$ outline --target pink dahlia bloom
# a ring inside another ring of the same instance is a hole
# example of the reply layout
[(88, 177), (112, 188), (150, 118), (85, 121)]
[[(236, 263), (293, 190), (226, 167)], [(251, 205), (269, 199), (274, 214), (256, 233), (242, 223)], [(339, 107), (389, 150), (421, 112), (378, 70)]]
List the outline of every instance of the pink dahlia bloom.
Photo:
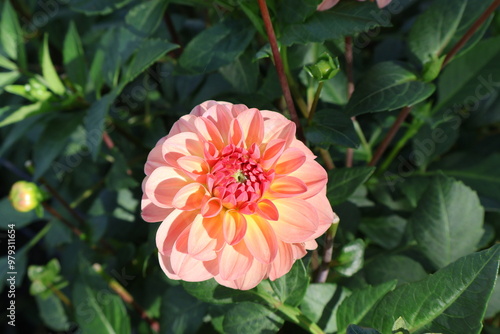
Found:
[[(329, 9), (336, 5), (339, 1), (340, 0), (324, 0), (318, 5), (317, 10), (320, 11), (324, 11)], [(376, 0), (377, 4), (379, 8), (383, 8), (389, 4), (392, 0)], [(360, 1), (366, 1), (364, 0), (357, 0)], [(373, 1), (375, 0), (371, 0), (369, 1)]]
[(315, 160), (313, 153), (302, 143), (295, 138), (295, 124), (276, 112), (253, 109), (224, 102), (206, 101), (176, 122), (168, 135), (160, 140), (150, 153), (145, 168), (146, 177), (143, 182), (142, 217), (149, 222), (162, 221), (156, 236), (160, 265), (169, 278), (190, 281), (201, 281), (215, 278), (221, 285), (242, 290), (250, 289), (266, 278), (274, 280), (286, 274), (291, 268), (295, 260), (302, 258), (307, 250), (317, 248), (316, 239), (338, 220), (326, 197), (327, 173)]

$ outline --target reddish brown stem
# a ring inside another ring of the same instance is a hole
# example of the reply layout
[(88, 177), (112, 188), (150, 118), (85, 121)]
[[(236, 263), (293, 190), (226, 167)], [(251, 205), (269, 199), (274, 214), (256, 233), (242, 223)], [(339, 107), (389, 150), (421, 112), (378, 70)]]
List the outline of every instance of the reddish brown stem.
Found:
[[(346, 73), (348, 81), (348, 98), (350, 99), (355, 88), (354, 84), (353, 67), (353, 42), (351, 36), (347, 36), (345, 39), (345, 53), (346, 69)], [(347, 148), (346, 153), (345, 162), (345, 166), (349, 168), (353, 166), (354, 150), (351, 148)]]
[(372, 159), (368, 165), (371, 166), (375, 166), (378, 162), (382, 156), (392, 140), (403, 123), (407, 117), (410, 113), (412, 108), (410, 107), (404, 107), (401, 111), (396, 120), (392, 126), (384, 139), (377, 149)]
[(277, 40), (271, 20), (269, 12), (267, 7), (266, 0), (258, 0), (261, 13), (264, 23), (266, 31), (272, 51), (275, 65), (279, 78), (280, 83), (285, 99), (288, 109), (289, 109), (292, 121), (296, 124), (297, 130), (297, 135), (302, 141), (304, 138), (298, 115), (295, 108), (290, 89), (287, 79), (282, 60), (281, 56), (279, 52)]
[(500, 6), (500, 0), (495, 0), (483, 13), (473, 24), (460, 40), (458, 41), (446, 56), (444, 61), (442, 67), (446, 66), (452, 59), (469, 40), (494, 11)]
[(62, 216), (53, 208), (47, 203), (45, 202), (42, 204), (45, 210), (58, 219), (64, 224), (78, 237), (80, 237), (83, 233), (78, 228), (74, 226), (67, 220)]
[(103, 133), (103, 140), (108, 148), (111, 149), (112, 149), (116, 146), (115, 145), (113, 141), (109, 135), (105, 130)]
[(44, 185), (46, 189), (50, 192), (53, 197), (60, 202), (63, 207), (76, 219), (82, 227), (85, 223), (84, 219), (65, 201), (62, 197), (44, 178), (40, 178), (40, 183)]

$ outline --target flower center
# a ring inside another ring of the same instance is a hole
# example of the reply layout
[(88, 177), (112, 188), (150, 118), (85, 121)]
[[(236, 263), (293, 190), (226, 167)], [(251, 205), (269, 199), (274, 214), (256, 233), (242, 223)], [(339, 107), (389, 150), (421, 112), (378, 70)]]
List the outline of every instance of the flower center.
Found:
[(228, 145), (222, 151), (217, 161), (212, 167), (210, 175), (208, 177), (208, 186), (213, 196), (221, 199), (223, 206), (229, 209), (239, 209), (252, 214), (255, 210), (257, 201), (261, 198), (263, 193), (268, 189), (274, 176), (274, 170), (265, 171), (259, 164), (259, 156), (258, 149), (254, 147), (248, 150), (234, 145)]

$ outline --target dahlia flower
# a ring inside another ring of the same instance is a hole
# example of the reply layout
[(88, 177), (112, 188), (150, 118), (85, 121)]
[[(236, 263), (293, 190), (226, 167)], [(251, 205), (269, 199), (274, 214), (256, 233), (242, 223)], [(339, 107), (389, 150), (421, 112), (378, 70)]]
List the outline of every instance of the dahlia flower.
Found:
[[(329, 9), (336, 5), (339, 1), (340, 0), (324, 0), (318, 5), (317, 10), (320, 11), (324, 11)], [(383, 8), (389, 4), (392, 0), (376, 0), (377, 4), (379, 8)], [(364, 0), (357, 0), (360, 1), (366, 1)], [(372, 1), (374, 0), (369, 0)]]
[(142, 217), (149, 222), (162, 221), (156, 236), (160, 266), (170, 279), (190, 281), (203, 281), (213, 278), (222, 285), (232, 288), (246, 290), (254, 287), (265, 278), (274, 280), (286, 274), (296, 260), (304, 256), (306, 251), (317, 247), (316, 239), (338, 220), (326, 197), (327, 173), (315, 160), (313, 153), (302, 143), (295, 138), (295, 124), (278, 113), (224, 102), (206, 101), (176, 122), (168, 135), (160, 140), (150, 153), (145, 166), (146, 177), (143, 182)]

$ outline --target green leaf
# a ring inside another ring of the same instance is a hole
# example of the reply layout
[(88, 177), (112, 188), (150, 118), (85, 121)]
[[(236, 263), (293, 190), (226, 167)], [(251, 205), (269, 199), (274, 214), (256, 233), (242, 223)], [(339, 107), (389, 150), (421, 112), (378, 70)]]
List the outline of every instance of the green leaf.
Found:
[(220, 285), (213, 279), (205, 281), (197, 282), (182, 282), (184, 289), (190, 294), (200, 300), (208, 303), (217, 304), (224, 304), (233, 303), (241, 300), (250, 299), (252, 298), (245, 298), (253, 296), (253, 294), (244, 291), (231, 289)]
[(40, 296), (35, 296), (36, 303), (38, 307), (39, 315), (45, 325), (49, 328), (54, 331), (61, 332), (66, 332), (70, 331), (71, 324), (61, 301), (58, 297), (51, 293), (47, 298), (43, 298)]
[(181, 286), (170, 287), (163, 296), (161, 306), (160, 315), (161, 313), (160, 323), (161, 333), (169, 333), (184, 334), (197, 333), (199, 328), (203, 324), (203, 319), (207, 312), (208, 305), (187, 294)]
[(488, 156), (487, 156), (480, 160), (474, 160), (477, 162), (469, 166), (462, 166), (459, 164), (455, 164), (453, 169), (444, 169), (443, 173), (449, 176), (451, 176), (464, 182), (468, 186), (477, 191), (481, 195), (487, 196), (500, 201), (500, 171), (498, 167), (500, 164), (500, 153), (494, 153)]
[(311, 16), (303, 23), (291, 24), (284, 29), (280, 42), (288, 46), (297, 43), (306, 44), (312, 42), (323, 42), (327, 40), (331, 40), (354, 35), (381, 26), (390, 26), (390, 22), (373, 3), (359, 3), (348, 1), (342, 2), (342, 1), (331, 9), (323, 12), (317, 12)]
[(274, 312), (262, 305), (250, 302), (244, 302), (235, 305), (235, 307), (229, 310), (223, 320), (223, 328), (225, 333), (234, 334), (276, 333), (285, 321)]
[(312, 144), (327, 148), (331, 145), (335, 144), (354, 148), (359, 146), (359, 139), (356, 133), (351, 119), (342, 112), (330, 109), (327, 109), (316, 112), (310, 125), (305, 130), (306, 139), (310, 141)]
[(438, 267), (442, 267), (469, 253), (474, 252), (483, 232), (484, 210), (481, 206), (477, 194), (461, 182), (452, 179), (444, 176), (436, 176), (421, 198), (409, 222), (420, 250)]
[(374, 329), (363, 327), (362, 327), (355, 325), (350, 325), (347, 329), (347, 334), (381, 334), (380, 332)]
[(2, 88), (15, 82), (20, 77), (20, 73), (17, 71), (13, 71), (9, 72), (0, 72), (0, 93)]
[(277, 12), (277, 17), (285, 23), (300, 23), (304, 22), (306, 18), (313, 14), (317, 11), (317, 7), (321, 1), (317, 0), (312, 1), (294, 0), (279, 2), (279, 6)]
[(407, 106), (411, 106), (426, 99), (434, 92), (435, 88), (432, 84), (419, 81), (417, 75), (405, 65), (401, 63), (391, 62), (383, 62), (377, 64), (368, 70), (357, 86), (349, 102), (346, 107), (346, 111), (352, 116), (373, 112), (388, 111), (393, 110)]
[(341, 250), (336, 260), (338, 264), (334, 267), (337, 272), (344, 276), (350, 277), (360, 270), (363, 267), (364, 259), (365, 244), (362, 239), (355, 239), (344, 246)]
[(45, 34), (41, 54), (41, 63), (43, 76), (47, 83), (49, 89), (50, 89), (56, 94), (60, 95), (64, 95), (66, 89), (59, 77), (56, 71), (50, 56), (49, 49), (49, 45), (48, 34)]
[(130, 28), (136, 33), (140, 34), (144, 36), (149, 36), (154, 33), (159, 26), (162, 20), (169, 1), (161, 0), (152, 0), (145, 2), (138, 5), (129, 10), (125, 18), (125, 21)]
[(399, 216), (395, 215), (389, 215), (391, 216), (379, 217), (371, 217), (362, 219), (362, 222), (359, 228), (366, 236), (376, 244), (386, 249), (392, 249), (400, 244), (406, 229), (407, 221)]
[(282, 302), (292, 306), (298, 306), (302, 301), (309, 284), (309, 276), (303, 263), (302, 260), (297, 260), (294, 264), (291, 269), (286, 275), (279, 278), (274, 281), (269, 281), (272, 288)]
[(338, 308), (349, 294), (347, 290), (335, 284), (327, 283), (315, 283), (309, 285), (305, 296), (300, 308), (304, 314), (306, 316), (314, 322), (326, 332), (331, 333), (337, 331), (337, 320), (336, 316)]
[(481, 332), (483, 315), (497, 276), (500, 246), (498, 245), (487, 250), (469, 255), (460, 259), (425, 279), (418, 282), (402, 285), (386, 295), (377, 305), (374, 310), (362, 321), (362, 325), (370, 326), (381, 330), (382, 333), (390, 333), (394, 322), (400, 316), (404, 318), (411, 333), (423, 329), (440, 333), (464, 333), (477, 334)]
[(1, 127), (21, 121), (28, 117), (32, 116), (53, 110), (48, 103), (42, 102), (38, 102), (33, 104), (19, 107), (20, 108), (12, 112), (6, 117), (0, 121), (0, 127)]
[[(16, 64), (0, 54), (0, 67), (10, 70), (17, 70), (17, 66)], [(1, 23), (0, 26), (1, 28)]]
[(87, 138), (87, 145), (95, 161), (99, 152), (102, 139), (102, 135), (104, 131), (105, 127), (105, 119), (108, 113), (109, 109), (113, 103), (117, 95), (115, 91), (112, 91), (99, 100), (93, 103), (88, 110), (84, 121)]
[(64, 67), (70, 80), (81, 88), (84, 88), (87, 80), (87, 65), (85, 60), (85, 56), (81, 40), (74, 22), (72, 21), (70, 25), (64, 41), (63, 50)]
[(431, 6), (422, 14), (417, 19), (410, 30), (408, 42), (410, 50), (422, 64), (438, 59), (444, 49), (448, 44), (454, 35), (464, 12), (466, 6), (467, 0), (459, 0), (451, 2), (447, 0), (438, 0), (433, 2)]
[(127, 334), (131, 333), (130, 320), (127, 315), (127, 311), (120, 297), (111, 291), (107, 286), (106, 282), (91, 269), (88, 262), (84, 261), (80, 263), (81, 269), (81, 273), (72, 285), (73, 302), (76, 307), (76, 319), (83, 333)]
[(343, 72), (339, 72), (336, 76), (329, 80), (324, 81), (324, 85), (321, 93), (320, 98), (322, 101), (339, 105), (346, 105), (348, 101), (347, 82), (347, 77)]
[(374, 287), (370, 286), (359, 290), (356, 290), (342, 302), (337, 312), (337, 318), (338, 334), (344, 334), (346, 331), (349, 324), (355, 324), (360, 322), (373, 306), (374, 307), (379, 300), (390, 291), (395, 289), (397, 281), (390, 281)]
[(179, 46), (171, 43), (167, 41), (156, 39), (150, 39), (152, 40), (147, 40), (140, 46), (140, 50), (135, 54), (130, 63), (126, 69), (122, 79), (120, 83), (120, 89), (124, 88), (124, 85), (133, 80), (144, 71), (160, 58), (166, 54), (166, 53), (178, 48)]
[(180, 66), (191, 74), (209, 72), (231, 63), (242, 54), (252, 39), (255, 33), (255, 29), (244, 20), (226, 19), (212, 27), (203, 31), (190, 41), (184, 50), (179, 60)]
[(332, 207), (347, 200), (356, 190), (359, 186), (366, 182), (375, 170), (375, 167), (355, 167), (353, 168), (337, 168), (330, 171), (328, 176), (329, 182), (327, 186), (327, 195)]
[(406, 283), (418, 281), (427, 277), (427, 273), (424, 269), (421, 264), (406, 256), (398, 255), (387, 255), (389, 254), (379, 256), (366, 262), (363, 271), (365, 277), (368, 283), (374, 285), (382, 284), (391, 280), (397, 280), (399, 285)]
[[(4, 3), (1, 14), (0, 27), (0, 42), (4, 50), (9, 58), (17, 62), (21, 68), (26, 68), (26, 57), (24, 45), (24, 39), (23, 32), (19, 23), (16, 12), (12, 6), (10, 0), (6, 0)], [(1, 63), (5, 63), (5, 61)]]
[(103, 15), (111, 13), (114, 11), (123, 7), (127, 4), (133, 0), (70, 0), (69, 5), (72, 9), (76, 11), (81, 12), (87, 15)]
[(488, 303), (486, 311), (485, 316), (486, 319), (491, 318), (500, 313), (500, 284), (498, 284), (498, 276), (497, 279), (497, 283), (494, 288), (490, 299)]
[(137, 186), (138, 184), (136, 180), (127, 174), (128, 167), (127, 162), (123, 154), (119, 151), (113, 151), (114, 162), (106, 178), (106, 185), (111, 189), (116, 190), (125, 189), (129, 189)]
[(468, 52), (448, 65), (443, 71), (439, 78), (438, 86), (439, 100), (434, 110), (440, 110), (444, 113), (444, 117), (456, 114), (456, 105), (463, 104), (469, 104), (479, 103), (479, 100), (485, 99), (495, 96), (499, 89), (497, 84), (500, 80), (500, 68), (498, 64), (500, 61), (500, 36), (496, 36), (485, 40), (479, 43)]
[(70, 136), (76, 129), (80, 123), (83, 117), (83, 113), (73, 114), (69, 115), (61, 115), (48, 123), (34, 146), (34, 158), (33, 156), (35, 171), (33, 178), (37, 180), (47, 172), (53, 162), (66, 146)]
[(236, 91), (241, 93), (248, 94), (254, 93), (257, 89), (257, 85), (259, 76), (259, 70), (258, 63), (252, 61), (251, 57), (245, 55), (245, 54), (240, 57), (234, 62), (226, 66), (220, 68), (220, 71), (226, 80), (230, 82)]

